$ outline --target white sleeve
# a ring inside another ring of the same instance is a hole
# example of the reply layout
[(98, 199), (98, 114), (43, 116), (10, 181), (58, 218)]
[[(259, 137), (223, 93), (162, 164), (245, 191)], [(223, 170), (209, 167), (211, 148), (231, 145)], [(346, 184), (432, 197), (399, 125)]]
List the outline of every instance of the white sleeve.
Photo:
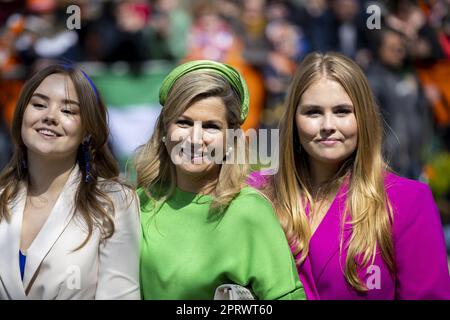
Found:
[(139, 274), (140, 248), (141, 228), (139, 214), (139, 201), (134, 191), (127, 190), (126, 192), (118, 192), (121, 196), (112, 196), (115, 208), (115, 213), (114, 218), (115, 230), (112, 236), (99, 245), (99, 260), (98, 281), (95, 299), (126, 299), (131, 300), (140, 299)]

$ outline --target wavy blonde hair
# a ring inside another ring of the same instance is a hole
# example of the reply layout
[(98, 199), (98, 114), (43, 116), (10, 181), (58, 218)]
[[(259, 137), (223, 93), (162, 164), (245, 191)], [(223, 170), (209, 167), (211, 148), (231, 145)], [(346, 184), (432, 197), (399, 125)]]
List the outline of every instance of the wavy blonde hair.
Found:
[[(240, 121), (241, 101), (238, 94), (223, 77), (213, 71), (197, 70), (180, 77), (174, 84), (169, 93), (165, 104), (157, 121), (153, 135), (147, 143), (139, 148), (134, 159), (137, 176), (137, 187), (143, 187), (148, 197), (155, 200), (155, 205), (161, 204), (173, 195), (176, 187), (176, 172), (175, 167), (165, 146), (162, 142), (162, 137), (166, 135), (169, 124), (175, 121), (188, 108), (197, 101), (210, 97), (219, 97), (224, 102), (227, 112), (227, 121), (228, 129), (240, 129), (241, 119)], [(213, 198), (210, 208), (210, 212), (217, 214), (223, 213), (231, 202), (240, 192), (241, 188), (245, 186), (245, 182), (248, 172), (248, 164), (233, 164), (223, 163), (221, 167), (217, 184), (214, 191)], [(248, 144), (243, 134), (238, 134), (232, 143), (234, 160), (237, 156), (237, 147), (240, 143), (247, 150)]]
[[(315, 82), (324, 77), (339, 83), (349, 96), (354, 106), (358, 130), (357, 137), (358, 141), (356, 149), (322, 191), (322, 195), (331, 192), (347, 178), (349, 185), (346, 207), (342, 223), (342, 228), (348, 214), (351, 218), (352, 233), (349, 243), (345, 267), (345, 277), (349, 284), (358, 291), (363, 292), (367, 290), (357, 273), (357, 260), (361, 259), (361, 266), (366, 266), (375, 259), (377, 244), (381, 250), (382, 257), (392, 272), (394, 272), (393, 246), (391, 234), (392, 210), (385, 191), (384, 178), (387, 167), (382, 156), (382, 133), (379, 110), (375, 102), (367, 80), (359, 66), (351, 60), (342, 55), (335, 53), (320, 54), (311, 52), (298, 67), (288, 92), (286, 109), (280, 123), (280, 151), (280, 168), (277, 174), (273, 176), (267, 190), (274, 202), (278, 216), (287, 237), (296, 255), (301, 252), (301, 256), (297, 261), (298, 265), (302, 263), (308, 254), (311, 229), (305, 210), (306, 200), (311, 204), (311, 211), (316, 208), (311, 189), (307, 153), (295, 151), (300, 144), (295, 123), (295, 114), (303, 93)], [(340, 248), (342, 252), (343, 240), (341, 235)]]

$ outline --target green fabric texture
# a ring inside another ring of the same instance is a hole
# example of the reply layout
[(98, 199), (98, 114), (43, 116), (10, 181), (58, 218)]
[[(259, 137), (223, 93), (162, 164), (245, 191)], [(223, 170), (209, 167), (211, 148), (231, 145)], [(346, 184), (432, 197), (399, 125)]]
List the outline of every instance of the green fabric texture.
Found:
[(169, 92), (175, 82), (181, 77), (188, 73), (198, 70), (206, 70), (215, 72), (224, 77), (238, 93), (242, 101), (241, 112), (241, 121), (244, 122), (249, 112), (249, 92), (244, 78), (238, 71), (231, 66), (226, 64), (210, 60), (194, 60), (180, 65), (170, 72), (164, 80), (161, 86), (159, 94), (159, 100), (161, 105), (164, 106)]
[(138, 189), (141, 205), (141, 219), (142, 229), (140, 281), (142, 297), (146, 299), (192, 300), (201, 299), (213, 299), (215, 290), (219, 285), (232, 283), (241, 285), (250, 289), (258, 299), (266, 300), (279, 299), (293, 300), (306, 298), (303, 287), (299, 279), (293, 258), (281, 227), (270, 203), (252, 188), (246, 186), (232, 202), (220, 219), (210, 219), (209, 208), (211, 196), (195, 194), (177, 189), (172, 197), (162, 205), (155, 215), (153, 201), (147, 197), (143, 189)]

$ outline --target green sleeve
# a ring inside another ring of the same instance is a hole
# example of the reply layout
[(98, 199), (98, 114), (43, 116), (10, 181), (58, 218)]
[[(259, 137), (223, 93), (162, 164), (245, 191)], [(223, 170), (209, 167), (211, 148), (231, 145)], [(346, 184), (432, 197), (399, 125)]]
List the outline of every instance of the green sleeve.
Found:
[(253, 189), (245, 188), (239, 197), (233, 201), (225, 215), (231, 218), (232, 229), (235, 230), (229, 240), (234, 249), (234, 267), (228, 276), (232, 280), (237, 283), (249, 287), (259, 299), (269, 300), (278, 299), (297, 300), (306, 298), (303, 286), (299, 279), (294, 260), (283, 231), (270, 202)]

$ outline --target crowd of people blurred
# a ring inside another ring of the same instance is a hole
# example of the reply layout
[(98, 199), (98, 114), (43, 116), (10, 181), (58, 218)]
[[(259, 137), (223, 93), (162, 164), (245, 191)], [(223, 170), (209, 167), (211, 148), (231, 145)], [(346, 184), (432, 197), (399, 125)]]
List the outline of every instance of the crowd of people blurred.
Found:
[[(194, 59), (211, 59), (231, 64), (243, 73), (249, 85), (251, 96), (251, 112), (244, 128), (275, 128), (282, 113), (285, 95), (294, 70), (303, 57), (311, 51), (338, 51), (354, 59), (367, 74), (384, 118), (385, 134), (385, 155), (394, 171), (406, 177), (434, 181), (439, 194), (437, 201), (443, 214), (443, 223), (450, 223), (450, 172), (440, 171), (440, 167), (449, 168), (450, 156), (444, 157), (446, 164), (433, 166), (433, 154), (448, 154), (450, 147), (450, 0), (394, 0), (390, 1), (340, 0), (132, 0), (125, 1), (87, 0), (58, 1), (54, 0), (0, 0), (0, 168), (9, 158), (8, 128), (17, 96), (23, 82), (33, 71), (53, 60), (94, 61), (110, 65), (117, 61), (127, 61), (132, 72), (139, 76), (144, 62), (151, 60), (162, 60), (174, 63)], [(71, 14), (67, 9), (72, 3), (80, 7), (79, 28), (70, 28), (67, 22)]]

